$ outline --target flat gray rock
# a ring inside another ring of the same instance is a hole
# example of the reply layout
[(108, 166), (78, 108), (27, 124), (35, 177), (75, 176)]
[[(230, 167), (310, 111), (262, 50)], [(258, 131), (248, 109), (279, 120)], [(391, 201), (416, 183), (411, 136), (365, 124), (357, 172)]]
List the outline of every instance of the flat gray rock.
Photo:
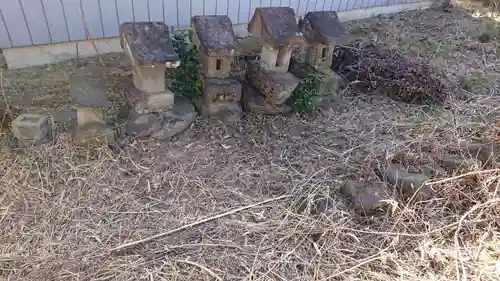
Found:
[(78, 106), (87, 107), (108, 107), (108, 99), (107, 86), (100, 70), (93, 68), (83, 68), (75, 71), (75, 72), (71, 77), (70, 85), (71, 84), (70, 94), (74, 104)]
[(179, 134), (189, 127), (195, 119), (197, 115), (194, 105), (192, 104), (190, 100), (184, 97), (175, 97), (174, 106), (169, 110), (164, 112), (139, 115), (137, 114), (133, 114), (127, 123), (126, 128), (127, 134), (139, 138), (146, 138), (150, 137), (159, 140), (165, 140)]

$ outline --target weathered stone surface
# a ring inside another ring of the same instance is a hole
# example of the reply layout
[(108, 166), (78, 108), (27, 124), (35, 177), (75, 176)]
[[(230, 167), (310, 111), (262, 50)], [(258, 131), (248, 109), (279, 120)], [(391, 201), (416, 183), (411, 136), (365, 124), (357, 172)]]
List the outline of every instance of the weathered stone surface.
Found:
[(103, 114), (100, 110), (96, 108), (86, 107), (78, 107), (77, 110), (77, 125), (79, 126), (83, 126), (88, 123), (98, 123), (105, 124), (105, 122), (103, 118)]
[(247, 56), (252, 55), (256, 55), (260, 54), (263, 46), (263, 42), (262, 42), (261, 38), (250, 36), (251, 37), (242, 38), (237, 41), (236, 49), (235, 50), (235, 54), (236, 56), (240, 55)]
[(462, 173), (473, 169), (477, 169), (482, 168), (481, 161), (475, 158), (466, 158), (460, 155), (444, 154), (441, 160), (441, 163), (446, 170), (450, 173)]
[(333, 56), (333, 50), (337, 40), (345, 36), (345, 28), (339, 20), (335, 11), (317, 11), (315, 12), (308, 12), (300, 24), (300, 28), (309, 45), (306, 53), (306, 63), (318, 70), (323, 71), (330, 68)]
[(165, 66), (154, 66), (156, 67), (148, 66), (135, 66), (133, 69), (133, 82), (135, 87), (141, 91), (145, 93), (157, 93), (166, 91), (165, 78)]
[(24, 113), (18, 116), (12, 123), (12, 130), (14, 137), (18, 139), (21, 142), (27, 144), (40, 144), (50, 142), (52, 139), (52, 124), (47, 116), (35, 114)]
[(334, 45), (332, 44), (326, 45), (318, 43), (313, 43), (309, 45), (306, 51), (306, 55), (305, 59), (307, 64), (311, 66), (315, 69), (321, 71), (326, 71), (330, 69), (333, 58)]
[(321, 43), (327, 45), (345, 36), (345, 29), (343, 25), (339, 20), (337, 13), (334, 11), (315, 11), (313, 12), (308, 12), (302, 20), (300, 28), (304, 36), (308, 42), (316, 42)]
[(285, 114), (292, 112), (292, 107), (286, 104), (276, 105), (266, 102), (265, 97), (246, 82), (243, 86), (242, 98), (241, 103), (245, 111), (260, 114), (270, 115)]
[(159, 140), (164, 140), (179, 134), (188, 128), (192, 124), (195, 119), (197, 115), (196, 111), (193, 105), (189, 99), (182, 97), (176, 97), (174, 107), (170, 110), (166, 112), (162, 113), (164, 121), (161, 129), (153, 133), (152, 137)]
[(225, 78), (230, 76), (231, 70), (231, 65), (233, 58), (232, 56), (209, 56), (203, 53), (199, 53), (200, 67), (202, 73), (206, 76), (210, 78)]
[(317, 95), (326, 95), (339, 94), (342, 88), (346, 87), (346, 81), (338, 74), (332, 70), (328, 68), (320, 72), (314, 69), (310, 66), (292, 57), (289, 71), (295, 76), (300, 79), (304, 79), (310, 75), (313, 74), (321, 75), (323, 77), (318, 84)]
[(244, 116), (241, 104), (237, 103), (227, 102), (219, 102), (205, 103), (202, 99), (198, 99), (194, 101), (194, 102), (198, 110), (201, 114), (215, 118), (230, 123), (238, 121)]
[(173, 68), (179, 66), (179, 57), (175, 52), (172, 43), (168, 26), (161, 22), (128, 22), (122, 24), (120, 27), (120, 32), (124, 49), (124, 50), (130, 57), (134, 65), (162, 65)]
[(174, 104), (174, 94), (167, 89), (165, 92), (155, 93), (143, 93), (141, 98), (136, 101), (134, 106), (135, 110), (138, 114), (147, 114), (157, 112), (164, 112), (172, 108)]
[(193, 122), (197, 115), (194, 107), (190, 100), (184, 97), (175, 97), (175, 102), (173, 108), (164, 112), (139, 115), (135, 113), (131, 115), (127, 123), (126, 128), (127, 134), (139, 138), (144, 138), (151, 137), (160, 140), (164, 140), (174, 136), (184, 131)]
[(288, 70), (293, 49), (288, 47), (283, 47), (277, 49), (266, 43), (265, 43), (262, 49), (261, 56), (261, 65), (267, 73), (284, 73), (288, 72)]
[(69, 108), (65, 108), (63, 109), (54, 109), (50, 111), (50, 115), (52, 120), (57, 127), (57, 130), (59, 133), (64, 132), (73, 132), (77, 125), (77, 111), (73, 109)]
[(209, 15), (207, 16), (193, 16), (191, 19), (191, 27), (194, 32), (190, 32), (190, 38), (194, 45), (198, 45), (199, 50), (209, 56), (233, 56), (236, 46), (236, 40), (231, 20), (227, 15)]
[(229, 78), (222, 79), (216, 78), (206, 78), (203, 74), (199, 74), (198, 77), (202, 85), (202, 94), (204, 102), (233, 102), (237, 103), (241, 100), (242, 86), (238, 79), (233, 77)]
[(266, 73), (263, 67), (261, 67), (261, 62), (257, 61), (249, 61), (247, 64), (247, 79), (253, 87), (259, 91), (265, 96), (267, 101), (273, 104), (283, 104), (291, 95), (293, 91), (299, 84), (300, 80), (290, 73), (274, 74)]
[(71, 77), (70, 82), (71, 86), (70, 93), (74, 104), (78, 106), (91, 107), (108, 107), (108, 99), (107, 86), (103, 77), (102, 71), (95, 68), (84, 68), (76, 70), (74, 74)]
[(295, 12), (292, 8), (286, 7), (271, 7), (267, 8), (256, 8), (253, 16), (248, 26), (248, 31), (255, 36), (263, 39), (267, 43), (276, 48), (299, 44), (303, 44), (303, 38), (299, 33), (299, 29), (297, 24)]
[(384, 200), (390, 200), (389, 189), (386, 183), (368, 182), (351, 182), (349, 181), (344, 183), (341, 187), (341, 193), (350, 200), (353, 205), (355, 210), (357, 214), (369, 216), (375, 215), (380, 212), (384, 204)]
[(92, 122), (90, 123), (86, 123), (85, 125), (77, 127), (73, 135), (73, 140), (75, 144), (79, 146), (92, 147), (97, 147), (105, 145), (112, 145), (115, 141), (115, 134), (114, 130), (107, 125), (99, 122)]
[(417, 200), (427, 200), (433, 198), (433, 193), (432, 189), (428, 186), (424, 184), (428, 179), (424, 174), (411, 173), (407, 172), (401, 164), (391, 164), (388, 168), (386, 175), (388, 182), (392, 184), (404, 195), (408, 197), (413, 197), (414, 195)]

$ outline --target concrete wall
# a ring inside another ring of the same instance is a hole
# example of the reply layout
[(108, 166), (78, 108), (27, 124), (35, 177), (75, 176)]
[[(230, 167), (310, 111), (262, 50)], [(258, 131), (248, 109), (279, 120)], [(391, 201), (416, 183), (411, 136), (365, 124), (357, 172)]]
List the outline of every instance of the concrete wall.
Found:
[(226, 14), (230, 16), (234, 24), (248, 23), (251, 15), (256, 7), (277, 6), (289, 6), (295, 9), (299, 15), (304, 15), (306, 11), (321, 10), (331, 10), (342, 11), (379, 6), (418, 2), (423, 0), (0, 0), (0, 48), (7, 48), (83, 40), (87, 39), (83, 21), (83, 14), (89, 31), (92, 38), (99, 38), (114, 37), (118, 35), (119, 24), (126, 21), (163, 21), (178, 28), (186, 28), (189, 24), (190, 15), (209, 14)]

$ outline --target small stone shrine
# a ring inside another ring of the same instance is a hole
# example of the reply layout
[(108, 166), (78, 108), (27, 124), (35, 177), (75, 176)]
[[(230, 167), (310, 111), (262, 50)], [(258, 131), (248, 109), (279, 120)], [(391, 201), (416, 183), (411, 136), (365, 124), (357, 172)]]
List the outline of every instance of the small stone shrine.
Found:
[(202, 87), (202, 96), (198, 102), (202, 114), (223, 119), (227, 121), (237, 121), (244, 115), (240, 104), (242, 85), (236, 78), (231, 76), (231, 64), (235, 53), (236, 41), (231, 20), (228, 16), (195, 16), (191, 18), (190, 40), (198, 51), (201, 67), (201, 69), (198, 74)]
[(336, 73), (331, 70), (331, 66), (335, 44), (345, 36), (345, 28), (339, 20), (336, 12), (332, 11), (318, 11), (307, 13), (301, 23), (300, 28), (308, 44), (308, 47), (304, 58), (293, 57), (291, 61), (290, 71), (296, 76), (301, 79), (306, 78), (310, 73), (318, 72), (322, 73), (323, 78), (318, 86), (318, 96), (329, 94), (338, 91), (341, 82), (341, 78)]
[(168, 26), (160, 22), (132, 22), (121, 24), (120, 33), (122, 48), (132, 62), (133, 72), (133, 82), (138, 91), (133, 91), (130, 98), (133, 108), (127, 123), (127, 134), (140, 138), (151, 137), (160, 140), (169, 138), (183, 131), (194, 121), (196, 114), (194, 107), (187, 98), (179, 97), (174, 98), (174, 94), (166, 88), (165, 73), (167, 69), (176, 69), (180, 64), (180, 60), (173, 47)]
[[(249, 61), (247, 65), (246, 78), (251, 86), (245, 88), (243, 101), (245, 108), (255, 108), (254, 101), (259, 101), (261, 110), (265, 108), (268, 114), (276, 114), (285, 112), (290, 110), (282, 108), (284, 103), (291, 95), (293, 91), (300, 82), (295, 76), (288, 72), (290, 60), (293, 50), (305, 44), (303, 37), (299, 31), (294, 10), (288, 7), (273, 7), (269, 8), (257, 8), (248, 26), (248, 31), (254, 36), (262, 39), (263, 45), (261, 53), (261, 59), (256, 61)], [(262, 97), (254, 97), (261, 93), (266, 104), (262, 104)], [(255, 92), (251, 87), (255, 88)]]
[(80, 145), (87, 145), (92, 143), (96, 145), (103, 144), (112, 144), (115, 140), (114, 132), (106, 123), (104, 119), (104, 111), (108, 108), (109, 104), (108, 99), (107, 86), (100, 70), (96, 68), (82, 68), (76, 70), (71, 77), (71, 85), (70, 94), (77, 109), (77, 126), (74, 132), (73, 137), (75, 144)]

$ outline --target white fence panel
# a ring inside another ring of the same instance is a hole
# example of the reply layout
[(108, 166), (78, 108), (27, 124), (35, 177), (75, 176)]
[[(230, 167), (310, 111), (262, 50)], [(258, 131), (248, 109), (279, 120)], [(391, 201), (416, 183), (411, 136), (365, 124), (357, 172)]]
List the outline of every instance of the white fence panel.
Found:
[(88, 39), (89, 34), (93, 38), (116, 37), (118, 33), (120, 23), (131, 21), (160, 21), (178, 28), (187, 28), (191, 15), (215, 14), (220, 15), (225, 14), (229, 15), (234, 24), (248, 23), (255, 8), (259, 7), (280, 6), (288, 6), (294, 8), (298, 15), (304, 15), (307, 11), (324, 10), (343, 11), (385, 5), (402, 4), (412, 2), (419, 2), (423, 0), (0, 0), (0, 48), (6, 48), (55, 43)]

